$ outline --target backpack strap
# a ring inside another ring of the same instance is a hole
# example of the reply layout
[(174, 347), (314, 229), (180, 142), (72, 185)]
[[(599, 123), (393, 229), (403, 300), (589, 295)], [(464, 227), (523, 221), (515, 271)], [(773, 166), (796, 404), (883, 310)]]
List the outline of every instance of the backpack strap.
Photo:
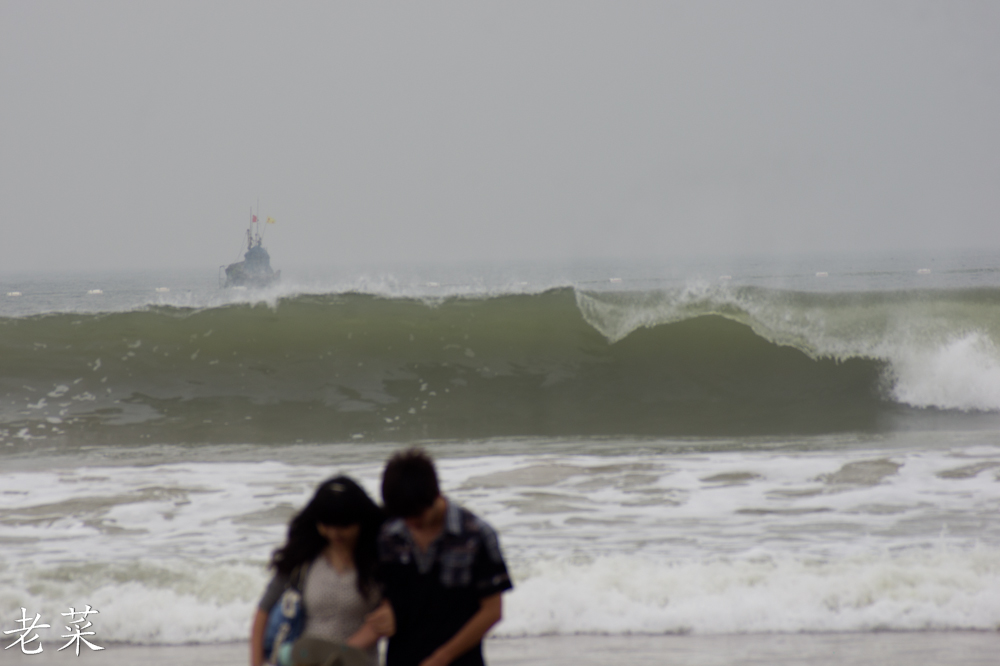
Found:
[(292, 571), (289, 578), (289, 586), (293, 588), (300, 593), (303, 593), (305, 581), (311, 564), (312, 563), (306, 562), (295, 567)]

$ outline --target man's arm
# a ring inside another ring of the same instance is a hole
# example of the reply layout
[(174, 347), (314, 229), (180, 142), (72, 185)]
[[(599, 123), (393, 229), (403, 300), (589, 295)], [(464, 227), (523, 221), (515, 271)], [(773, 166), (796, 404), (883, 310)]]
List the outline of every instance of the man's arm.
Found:
[(446, 666), (481, 642), (486, 633), (502, 618), (502, 605), (501, 592), (483, 598), (480, 602), (480, 608), (453, 637), (442, 645), (426, 659), (419, 666)]

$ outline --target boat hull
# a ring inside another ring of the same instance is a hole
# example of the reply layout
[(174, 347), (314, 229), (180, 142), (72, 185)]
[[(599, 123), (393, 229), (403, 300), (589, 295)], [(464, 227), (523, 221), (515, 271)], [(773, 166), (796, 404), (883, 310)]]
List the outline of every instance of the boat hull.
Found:
[(246, 267), (246, 262), (240, 262), (227, 266), (225, 270), (226, 277), (224, 287), (228, 288), (233, 287), (264, 288), (275, 284), (280, 281), (281, 271), (265, 270), (251, 270)]

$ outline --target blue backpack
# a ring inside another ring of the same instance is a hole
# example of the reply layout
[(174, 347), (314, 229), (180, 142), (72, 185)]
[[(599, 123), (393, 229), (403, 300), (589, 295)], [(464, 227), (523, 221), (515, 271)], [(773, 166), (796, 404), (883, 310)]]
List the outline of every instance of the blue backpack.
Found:
[(279, 599), (272, 607), (269, 613), (264, 635), (264, 653), (269, 663), (284, 665), (289, 664), (292, 644), (303, 632), (306, 622), (305, 610), (302, 598), (302, 589), (308, 566), (302, 565), (293, 570), (286, 588)]

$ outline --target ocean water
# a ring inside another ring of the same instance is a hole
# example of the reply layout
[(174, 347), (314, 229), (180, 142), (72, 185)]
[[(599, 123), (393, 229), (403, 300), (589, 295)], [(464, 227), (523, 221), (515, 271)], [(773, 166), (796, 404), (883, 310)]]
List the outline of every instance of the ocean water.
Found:
[(327, 476), (348, 472), (376, 497), (382, 463), (396, 449), (418, 443), (435, 454), (446, 494), (496, 526), (515, 582), (497, 636), (1000, 629), (1000, 255), (817, 256), (649, 262), (420, 266), (300, 273), (265, 291), (220, 289), (213, 271), (164, 274), (6, 275), (0, 292), (0, 629), (17, 629), (22, 609), (41, 616), (40, 640), (53, 651), (63, 644), (60, 612), (92, 606), (94, 641), (163, 644), (241, 641), (266, 580), (268, 555), (283, 539), (288, 518)]

